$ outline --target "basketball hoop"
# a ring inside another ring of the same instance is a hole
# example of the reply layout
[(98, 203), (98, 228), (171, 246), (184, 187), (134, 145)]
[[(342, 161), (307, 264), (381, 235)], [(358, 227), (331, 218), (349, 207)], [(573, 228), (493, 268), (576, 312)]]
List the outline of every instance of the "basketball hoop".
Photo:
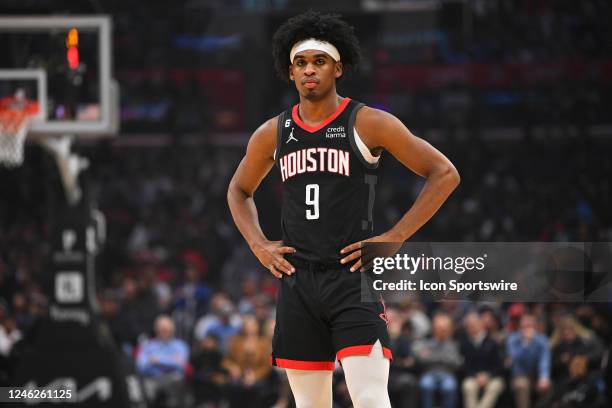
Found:
[(24, 145), (30, 120), (35, 117), (38, 112), (38, 104), (25, 99), (23, 95), (17, 92), (15, 96), (7, 97), (0, 99), (0, 164), (10, 168), (20, 166), (23, 162)]
[[(21, 166), (24, 160), (24, 146), (30, 122), (38, 116), (38, 104), (25, 98), (23, 91), (19, 90), (13, 96), (0, 99), (0, 165), (10, 168)], [(68, 202), (73, 205), (81, 199), (81, 191), (78, 184), (78, 174), (88, 166), (88, 160), (70, 152), (73, 139), (72, 135), (53, 135), (38, 140), (53, 156), (58, 166)]]

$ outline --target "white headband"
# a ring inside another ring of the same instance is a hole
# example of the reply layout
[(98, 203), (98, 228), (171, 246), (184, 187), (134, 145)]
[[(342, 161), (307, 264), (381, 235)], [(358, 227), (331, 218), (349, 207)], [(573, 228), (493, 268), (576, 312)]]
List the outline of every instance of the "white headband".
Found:
[(305, 50), (318, 50), (327, 53), (331, 57), (337, 62), (340, 61), (340, 54), (335, 46), (328, 42), (322, 41), (312, 38), (297, 42), (292, 48), (290, 52), (290, 61), (292, 64), (296, 54)]

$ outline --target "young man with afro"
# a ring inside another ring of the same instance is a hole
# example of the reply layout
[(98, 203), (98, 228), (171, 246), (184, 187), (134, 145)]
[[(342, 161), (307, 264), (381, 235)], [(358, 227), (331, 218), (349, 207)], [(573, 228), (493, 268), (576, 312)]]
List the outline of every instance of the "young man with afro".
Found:
[[(351, 26), (337, 16), (310, 11), (292, 18), (280, 26), (273, 37), (273, 53), (276, 69), (281, 77), (294, 83), (299, 96), (299, 103), (261, 125), (252, 135), (245, 154), (229, 185), (228, 201), (235, 223), (259, 261), (280, 281), (272, 356), (272, 364), (285, 368), (298, 408), (332, 408), (332, 374), (336, 359), (341, 362), (349, 392), (356, 408), (390, 408), (387, 384), (391, 356), (384, 303), (363, 302), (361, 298), (361, 249), (364, 242), (384, 242), (401, 243), (409, 238), (432, 217), (459, 183), (459, 173), (445, 156), (425, 141), (415, 136), (394, 116), (337, 94), (336, 84), (347, 72), (356, 69), (360, 58), (359, 44)], [(381, 235), (373, 236), (372, 212), (379, 159), (385, 149), (410, 170), (427, 179), (414, 204), (391, 229)], [(275, 164), (278, 168), (283, 186), (283, 199), (281, 219), (282, 241), (270, 241), (261, 230), (253, 196), (260, 183)]]

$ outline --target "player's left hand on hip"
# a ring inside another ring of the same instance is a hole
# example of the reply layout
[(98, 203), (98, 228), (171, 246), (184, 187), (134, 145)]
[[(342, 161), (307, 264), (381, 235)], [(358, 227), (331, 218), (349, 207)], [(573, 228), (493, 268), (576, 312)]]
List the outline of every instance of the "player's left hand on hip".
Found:
[(346, 264), (352, 261), (357, 260), (354, 265), (350, 268), (350, 272), (354, 272), (358, 270), (363, 271), (367, 269), (371, 264), (374, 255), (369, 250), (368, 253), (364, 253), (363, 248), (366, 243), (388, 243), (391, 248), (385, 248), (384, 252), (394, 252), (387, 256), (393, 256), (401, 247), (403, 240), (401, 242), (387, 234), (383, 234), (364, 240), (353, 243), (343, 248), (340, 252), (342, 254), (349, 254), (340, 260), (340, 264)]
[(361, 256), (363, 243), (365, 241), (358, 241), (347, 246), (343, 248), (340, 252), (342, 254), (349, 254), (340, 260), (340, 264), (346, 264), (357, 259), (357, 261), (350, 269), (351, 272), (354, 272), (362, 266)]

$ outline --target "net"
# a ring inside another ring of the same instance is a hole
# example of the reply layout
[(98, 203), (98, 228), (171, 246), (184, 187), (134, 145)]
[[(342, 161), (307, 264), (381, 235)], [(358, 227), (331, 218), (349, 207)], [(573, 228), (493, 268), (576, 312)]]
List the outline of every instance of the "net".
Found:
[(27, 99), (18, 92), (15, 96), (7, 97), (0, 99), (0, 164), (10, 168), (19, 166), (23, 163), (24, 155), (24, 145), (27, 134), (29, 121), (38, 113), (38, 104)]

